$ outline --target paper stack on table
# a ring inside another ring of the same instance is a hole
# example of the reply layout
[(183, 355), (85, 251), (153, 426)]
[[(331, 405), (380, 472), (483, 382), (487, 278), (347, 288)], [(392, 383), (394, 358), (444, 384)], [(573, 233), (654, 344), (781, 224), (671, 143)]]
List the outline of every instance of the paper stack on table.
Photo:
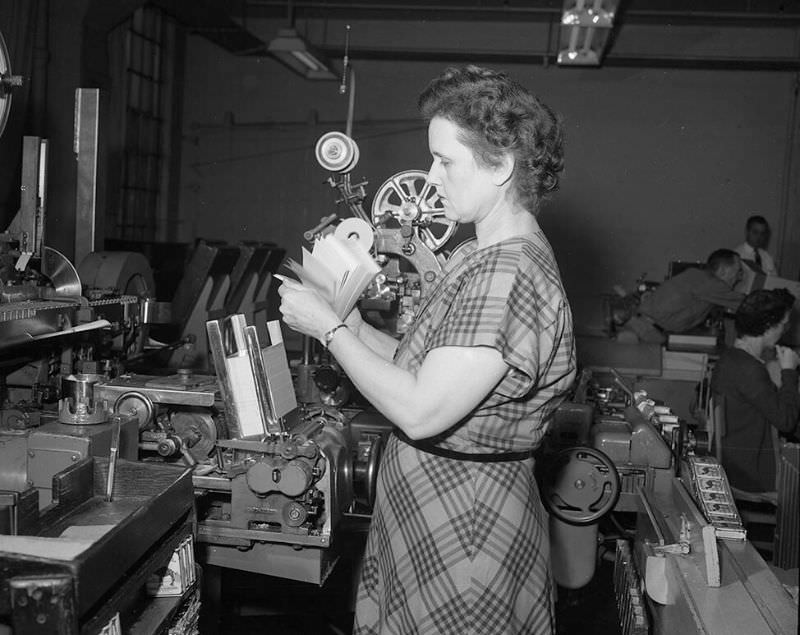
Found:
[[(331, 233), (320, 238), (315, 242), (311, 252), (303, 248), (302, 264), (292, 259), (287, 260), (287, 267), (298, 276), (303, 286), (313, 289), (329, 302), (341, 320), (354, 308), (361, 294), (380, 270), (379, 266), (372, 258), (363, 245), (354, 240), (343, 239)], [(288, 283), (296, 283), (281, 276), (276, 276)]]

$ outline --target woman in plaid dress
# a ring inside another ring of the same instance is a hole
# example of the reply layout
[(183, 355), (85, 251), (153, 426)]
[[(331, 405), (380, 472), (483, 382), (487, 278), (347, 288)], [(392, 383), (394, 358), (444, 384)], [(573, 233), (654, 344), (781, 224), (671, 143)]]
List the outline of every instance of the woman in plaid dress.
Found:
[(322, 340), (362, 394), (396, 426), (381, 462), (376, 504), (365, 554), (356, 610), (355, 635), (455, 634), (506, 635), (550, 633), (554, 628), (546, 521), (534, 479), (532, 452), (542, 440), (550, 416), (575, 378), (575, 359), (571, 315), (552, 250), (535, 219), (543, 196), (556, 188), (563, 164), (561, 126), (551, 110), (505, 74), (472, 66), (447, 70), (421, 93), (420, 108), (429, 123), (429, 145), (433, 160), (428, 177), (442, 199), (447, 219), (474, 224), (476, 237), (471, 252), (450, 267), (418, 312), (414, 323), (400, 343), (367, 325), (355, 310), (342, 326), (330, 307), (313, 291), (281, 287), (283, 318), (290, 327)]

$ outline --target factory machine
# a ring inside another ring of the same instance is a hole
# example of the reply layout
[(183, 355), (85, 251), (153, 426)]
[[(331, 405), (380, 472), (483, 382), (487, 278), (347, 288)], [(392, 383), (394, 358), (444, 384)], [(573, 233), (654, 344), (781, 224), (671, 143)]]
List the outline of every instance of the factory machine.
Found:
[[(599, 520), (606, 513), (635, 518), (627, 529), (621, 529), (607, 553), (614, 556), (614, 590), (623, 634), (655, 633), (796, 633), (798, 624), (797, 596), (796, 499), (786, 510), (776, 529), (776, 539), (794, 541), (793, 558), (778, 562), (779, 570), (768, 565), (750, 541), (722, 465), (711, 453), (705, 431), (693, 429), (662, 404), (640, 391), (633, 391), (619, 373), (594, 377), (589, 369), (582, 372), (572, 399), (558, 408), (542, 459), (542, 496), (551, 514), (551, 535), (554, 575), (560, 586), (573, 590), (587, 584), (594, 574), (598, 546), (611, 540), (598, 532)], [(794, 569), (794, 582), (787, 582), (786, 569)], [(786, 472), (784, 482), (797, 477), (796, 464), (793, 473)], [(783, 494), (796, 496), (796, 483)]]

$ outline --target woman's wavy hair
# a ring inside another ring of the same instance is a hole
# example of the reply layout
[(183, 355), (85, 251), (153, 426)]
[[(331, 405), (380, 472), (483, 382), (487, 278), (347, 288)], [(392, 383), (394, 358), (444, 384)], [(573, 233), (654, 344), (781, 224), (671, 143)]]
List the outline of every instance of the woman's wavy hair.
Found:
[(497, 167), (505, 153), (512, 153), (515, 158), (515, 168), (512, 177), (512, 185), (521, 204), (534, 214), (538, 213), (541, 202), (548, 194), (558, 188), (560, 171), (564, 168), (563, 147), (564, 135), (560, 119), (552, 110), (518, 83), (501, 72), (471, 65), (463, 68), (448, 68), (443, 74), (431, 81), (419, 97), (419, 110), (428, 122), (435, 117), (443, 117), (463, 129), (461, 142), (471, 149), (476, 159), (485, 166)]
[(791, 311), (796, 299), (786, 288), (769, 290), (757, 290), (748, 294), (741, 303), (734, 316), (734, 322), (737, 334), (741, 336), (750, 336), (757, 337), (763, 335), (766, 331), (780, 323)]

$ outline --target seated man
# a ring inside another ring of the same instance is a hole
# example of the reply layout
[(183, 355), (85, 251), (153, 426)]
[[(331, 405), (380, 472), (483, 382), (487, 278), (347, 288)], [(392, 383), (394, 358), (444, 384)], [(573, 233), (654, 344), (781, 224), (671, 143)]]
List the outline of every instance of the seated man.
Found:
[[(736, 339), (732, 347), (724, 352), (716, 364), (712, 373), (711, 388), (714, 395), (724, 397), (726, 430), (721, 442), (722, 462), (732, 486), (748, 492), (763, 492), (774, 491), (776, 487), (776, 469), (772, 428), (785, 436), (796, 435), (800, 416), (800, 394), (798, 390), (798, 355), (790, 348), (776, 345), (788, 325), (794, 298), (786, 289), (772, 290), (757, 290), (746, 296), (735, 315)], [(764, 363), (764, 353), (774, 348), (781, 371), (781, 380), (779, 389), (771, 380)]]
[(746, 241), (734, 249), (743, 260), (747, 260), (752, 262), (763, 271), (764, 274), (778, 276), (777, 268), (773, 259), (766, 249), (769, 241), (770, 233), (770, 228), (768, 222), (763, 216), (755, 215), (747, 219), (746, 226)]
[(669, 279), (653, 291), (643, 296), (637, 314), (628, 321), (627, 325), (643, 342), (664, 343), (667, 332), (682, 333), (702, 324), (714, 307), (720, 307), (733, 311), (738, 307), (744, 295), (732, 289), (743, 275), (740, 257), (732, 250), (720, 249), (715, 251), (708, 257), (705, 269), (689, 268)]

